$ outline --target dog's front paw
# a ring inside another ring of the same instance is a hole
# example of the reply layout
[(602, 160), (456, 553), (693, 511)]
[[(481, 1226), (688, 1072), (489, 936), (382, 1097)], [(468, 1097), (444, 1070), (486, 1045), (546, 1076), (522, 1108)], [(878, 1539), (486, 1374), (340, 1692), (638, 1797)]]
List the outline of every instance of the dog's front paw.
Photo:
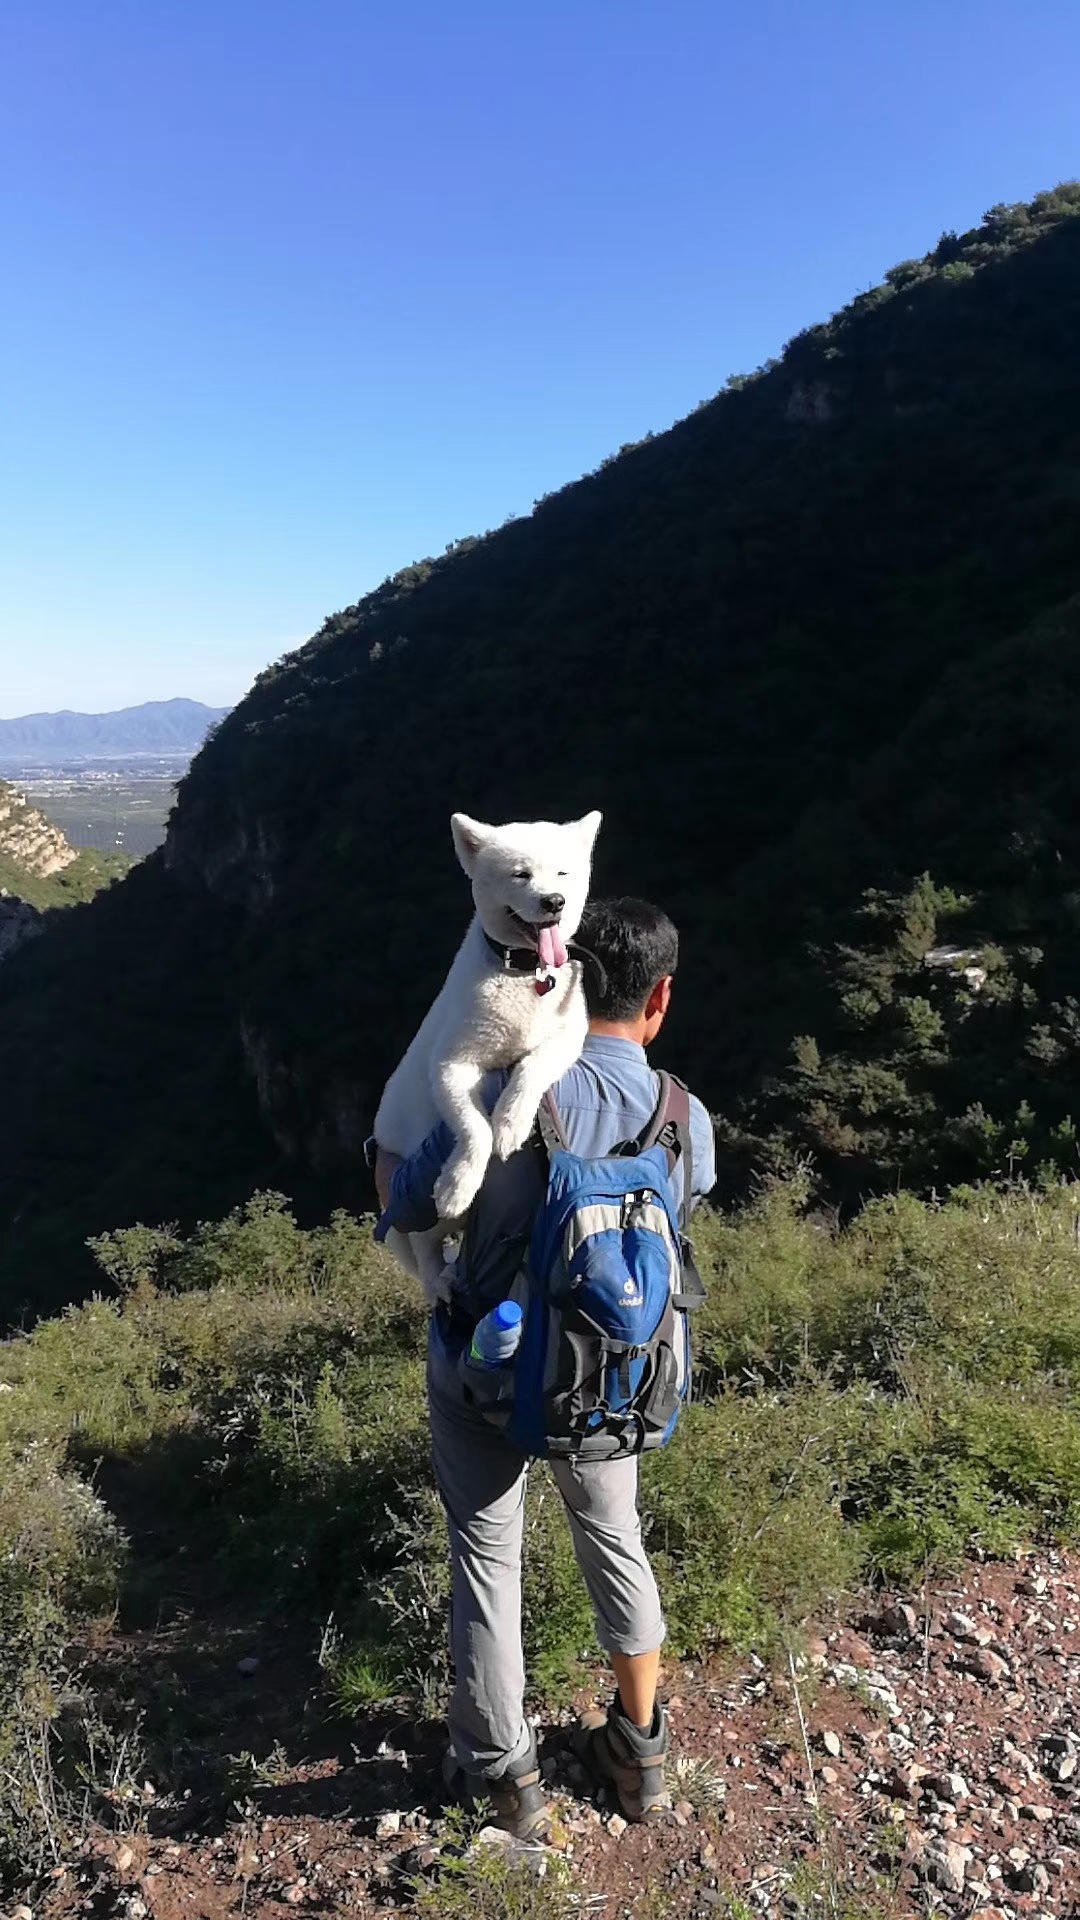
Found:
[(501, 1160), (505, 1160), (524, 1146), (530, 1135), (535, 1117), (535, 1106), (530, 1102), (510, 1101), (502, 1111), (497, 1110), (493, 1118), (493, 1152)]
[(451, 1160), (443, 1171), (433, 1190), (433, 1198), (440, 1221), (454, 1220), (464, 1215), (474, 1199), (482, 1181), (484, 1168), (477, 1171), (471, 1162), (465, 1161), (456, 1167)]

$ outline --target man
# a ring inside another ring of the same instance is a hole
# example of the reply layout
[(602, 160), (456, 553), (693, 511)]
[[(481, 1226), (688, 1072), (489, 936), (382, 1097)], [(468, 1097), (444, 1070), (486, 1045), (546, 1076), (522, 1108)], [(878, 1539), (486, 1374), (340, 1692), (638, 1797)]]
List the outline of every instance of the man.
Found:
[[(463, 1402), (450, 1340), (453, 1303), (433, 1316), (429, 1346), (428, 1385), (435, 1474), (448, 1522), (453, 1573), (451, 1635), (455, 1680), (449, 1715), (448, 1786), (468, 1799), (490, 1798), (499, 1824), (522, 1839), (538, 1833), (548, 1820), (533, 1731), (525, 1719), (521, 1616), (521, 1552), (527, 1459)], [(575, 1552), (592, 1601), (599, 1637), (615, 1672), (618, 1690), (601, 1725), (584, 1725), (574, 1744), (593, 1774), (613, 1784), (625, 1817), (645, 1819), (663, 1803), (668, 1725), (655, 1696), (664, 1626), (656, 1584), (642, 1544), (637, 1504), (638, 1459), (632, 1456), (599, 1461), (554, 1460), (551, 1467), (567, 1510)], [(667, 1014), (678, 957), (677, 931), (663, 911), (641, 900), (592, 902), (579, 929), (579, 944), (600, 963), (584, 975), (591, 1024), (580, 1060), (552, 1090), (572, 1152), (597, 1158), (640, 1135), (658, 1105), (658, 1082), (645, 1057)], [(474, 1318), (505, 1297), (545, 1188), (541, 1155), (528, 1145), (504, 1164), (493, 1160), (471, 1211), (457, 1288), (469, 1283)], [(431, 1187), (453, 1143), (448, 1129), (440, 1126), (408, 1162), (380, 1153), (375, 1175), (384, 1212), (378, 1235), (392, 1226), (415, 1232), (434, 1225)], [(715, 1184), (714, 1145), (708, 1114), (691, 1098), (692, 1204)], [(494, 1075), (485, 1093), (493, 1106), (502, 1080)], [(682, 1196), (682, 1163), (672, 1174), (677, 1198)]]

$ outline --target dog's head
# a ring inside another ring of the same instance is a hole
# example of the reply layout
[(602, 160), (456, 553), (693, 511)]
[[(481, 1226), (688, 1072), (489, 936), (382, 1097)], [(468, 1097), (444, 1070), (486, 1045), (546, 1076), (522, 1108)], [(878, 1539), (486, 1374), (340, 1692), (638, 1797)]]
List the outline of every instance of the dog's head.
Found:
[(484, 930), (494, 940), (509, 947), (534, 946), (542, 963), (560, 965), (565, 957), (563, 946), (575, 934), (588, 896), (592, 850), (602, 815), (593, 811), (579, 820), (566, 823), (538, 822), (490, 826), (457, 812), (450, 821), (457, 858), (471, 881), (476, 910)]

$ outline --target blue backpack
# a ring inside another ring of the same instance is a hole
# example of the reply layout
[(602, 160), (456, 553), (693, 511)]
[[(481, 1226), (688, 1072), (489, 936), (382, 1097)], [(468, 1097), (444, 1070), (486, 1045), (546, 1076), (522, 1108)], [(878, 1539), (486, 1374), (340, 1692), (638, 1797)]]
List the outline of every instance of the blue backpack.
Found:
[[(691, 1391), (691, 1358), (688, 1316), (706, 1297), (685, 1232), (692, 1185), (689, 1094), (683, 1083), (661, 1072), (658, 1106), (643, 1134), (600, 1159), (585, 1159), (570, 1150), (554, 1099), (548, 1092), (538, 1115), (539, 1147), (547, 1159), (547, 1188), (533, 1223), (527, 1254), (505, 1295), (522, 1305), (525, 1323), (519, 1347), (497, 1391), (476, 1392), (475, 1406), (527, 1455), (603, 1459), (659, 1448), (668, 1442)], [(682, 1206), (676, 1203), (670, 1176), (682, 1160)]]

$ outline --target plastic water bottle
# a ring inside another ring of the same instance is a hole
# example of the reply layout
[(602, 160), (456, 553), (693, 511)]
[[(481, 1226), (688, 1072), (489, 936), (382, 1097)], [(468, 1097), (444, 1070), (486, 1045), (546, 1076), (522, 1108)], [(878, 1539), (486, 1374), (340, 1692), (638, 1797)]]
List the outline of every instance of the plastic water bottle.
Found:
[(506, 1300), (487, 1313), (476, 1326), (468, 1353), (468, 1365), (480, 1369), (491, 1369), (506, 1366), (513, 1358), (521, 1339), (523, 1327), (523, 1316), (521, 1306), (513, 1300)]

